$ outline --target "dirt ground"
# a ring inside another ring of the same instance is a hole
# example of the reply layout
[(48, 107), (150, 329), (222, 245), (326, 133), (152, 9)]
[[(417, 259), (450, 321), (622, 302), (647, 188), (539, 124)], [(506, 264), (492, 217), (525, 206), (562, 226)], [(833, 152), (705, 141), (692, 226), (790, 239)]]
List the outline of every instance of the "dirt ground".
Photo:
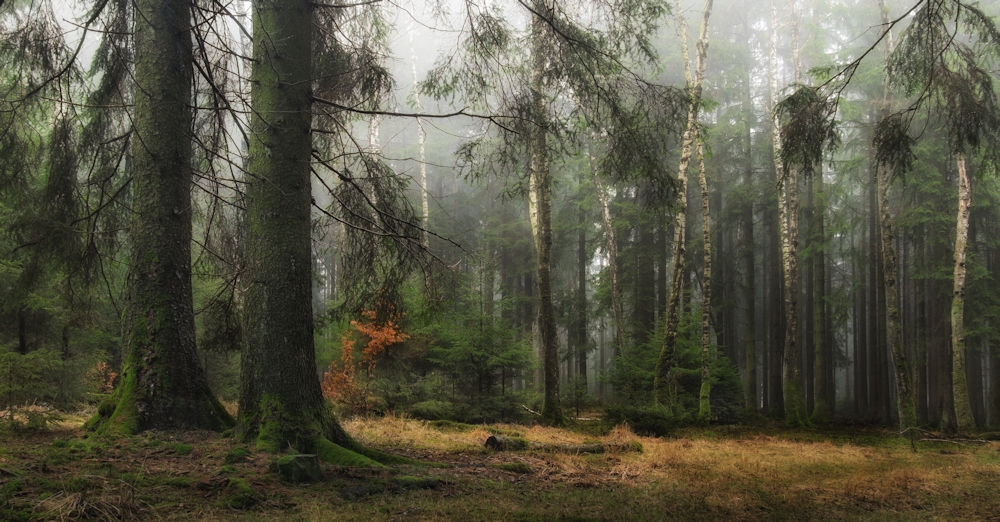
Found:
[[(0, 432), (0, 520), (671, 520), (1000, 520), (1000, 443), (983, 440), (942, 440), (924, 433), (912, 448), (908, 441), (878, 429), (784, 430), (777, 426), (691, 430), (666, 438), (638, 437), (622, 426), (604, 433), (592, 422), (567, 429), (509, 425), (475, 426), (391, 417), (346, 421), (345, 428), (361, 441), (379, 449), (432, 464), (383, 468), (347, 468), (323, 465), (324, 480), (314, 484), (282, 484), (273, 469), (278, 456), (258, 453), (234, 440), (209, 432), (147, 433), (130, 439), (88, 440), (73, 417), (51, 430)], [(573, 454), (537, 448), (522, 452), (492, 452), (481, 445), (492, 434), (520, 437), (551, 447), (585, 443), (641, 443), (642, 452), (616, 451), (600, 454)]]

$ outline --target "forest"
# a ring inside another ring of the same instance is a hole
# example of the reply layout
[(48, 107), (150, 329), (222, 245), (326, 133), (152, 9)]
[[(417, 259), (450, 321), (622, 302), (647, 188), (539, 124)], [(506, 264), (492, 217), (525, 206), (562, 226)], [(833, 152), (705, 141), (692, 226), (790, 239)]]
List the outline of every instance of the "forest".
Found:
[(0, 0), (0, 520), (581, 520), (990, 519), (1000, 486), (1000, 280), (1000, 100), (1000, 3), (988, 0), (83, 0)]

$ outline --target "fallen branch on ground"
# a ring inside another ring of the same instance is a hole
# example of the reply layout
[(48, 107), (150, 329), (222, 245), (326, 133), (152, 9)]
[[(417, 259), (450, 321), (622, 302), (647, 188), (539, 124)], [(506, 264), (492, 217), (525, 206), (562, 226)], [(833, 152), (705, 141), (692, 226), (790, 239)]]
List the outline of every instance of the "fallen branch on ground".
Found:
[(641, 453), (643, 449), (641, 444), (637, 442), (619, 443), (595, 443), (573, 444), (554, 444), (534, 442), (518, 437), (506, 437), (498, 435), (491, 435), (484, 444), (485, 447), (498, 451), (519, 451), (530, 450), (572, 454), (581, 454), (585, 453), (594, 454), (621, 452), (637, 452)]

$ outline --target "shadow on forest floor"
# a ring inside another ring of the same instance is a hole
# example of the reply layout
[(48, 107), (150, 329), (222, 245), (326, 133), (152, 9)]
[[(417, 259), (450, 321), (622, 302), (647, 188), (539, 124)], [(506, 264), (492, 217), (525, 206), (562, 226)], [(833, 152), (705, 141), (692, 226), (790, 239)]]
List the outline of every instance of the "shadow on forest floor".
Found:
[[(829, 430), (786, 430), (774, 425), (683, 430), (670, 438), (638, 437), (622, 426), (601, 435), (591, 423), (569, 429), (509, 425), (475, 426), (388, 417), (345, 421), (345, 428), (363, 443), (393, 453), (445, 464), (441, 467), (400, 467), (385, 469), (323, 467), (325, 478), (321, 483), (293, 486), (281, 483), (272, 469), (277, 456), (257, 453), (235, 441), (208, 432), (150, 433), (129, 439), (101, 442), (86, 440), (73, 417), (55, 429), (32, 432), (0, 432), (0, 519), (7, 520), (498, 520), (662, 520), (900, 519), (999, 520), (995, 502), (1000, 485), (1000, 443), (918, 442), (915, 454), (907, 441), (877, 428), (837, 428)], [(481, 445), (493, 433), (554, 445), (593, 443), (642, 443), (642, 453), (566, 454), (541, 451), (491, 452)]]

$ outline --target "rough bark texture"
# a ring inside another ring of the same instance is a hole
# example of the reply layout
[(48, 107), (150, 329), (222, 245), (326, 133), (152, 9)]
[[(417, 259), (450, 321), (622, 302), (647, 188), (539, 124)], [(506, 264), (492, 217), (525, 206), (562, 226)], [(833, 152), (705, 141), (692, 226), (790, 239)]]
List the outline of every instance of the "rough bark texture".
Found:
[(889, 196), (890, 174), (886, 168), (877, 168), (878, 184), (878, 204), (883, 268), (882, 272), (886, 299), (886, 309), (889, 349), (894, 366), (897, 406), (901, 431), (916, 426), (916, 411), (909, 371), (902, 339), (899, 298), (897, 286), (897, 271), (896, 252), (893, 244), (894, 238), (891, 214), (889, 210)]
[[(706, 425), (711, 420), (711, 408), (710, 404), (711, 388), (710, 351), (711, 339), (712, 281), (712, 248), (710, 214), (709, 197), (704, 157), (703, 142), (699, 139), (697, 145), (697, 150), (699, 161), (699, 182), (702, 200), (703, 270), (703, 278), (702, 282), (703, 298), (701, 320), (701, 385), (699, 397), (699, 405), (698, 422)], [(701, 48), (703, 42), (699, 40), (699, 58), (703, 59), (704, 52)]]
[(563, 418), (559, 398), (559, 374), (558, 343), (552, 298), (551, 273), (552, 230), (551, 199), (552, 188), (547, 143), (547, 112), (544, 80), (548, 35), (548, 25), (539, 14), (549, 13), (552, 9), (543, 1), (539, 0), (533, 3), (537, 14), (533, 14), (531, 23), (532, 57), (532, 74), (531, 93), (533, 126), (530, 135), (530, 169), (533, 215), (532, 229), (536, 248), (538, 276), (538, 319), (542, 353), (544, 392), (542, 417), (545, 422), (554, 425), (562, 424)]
[(705, 1), (698, 45), (699, 59), (697, 63), (695, 77), (691, 78), (687, 47), (686, 26), (679, 7), (677, 11), (681, 32), (682, 51), (685, 59), (685, 69), (690, 91), (691, 100), (688, 111), (686, 128), (682, 139), (681, 154), (677, 177), (678, 181), (678, 197), (674, 225), (674, 264), (670, 294), (665, 315), (665, 334), (664, 343), (655, 368), (654, 381), (654, 398), (658, 404), (668, 404), (672, 402), (670, 395), (671, 388), (670, 373), (673, 366), (681, 308), (680, 303), (685, 274), (686, 226), (688, 171), (696, 137), (696, 127), (704, 77), (708, 27), (713, 3), (712, 0)]
[[(900, 429), (904, 430), (917, 425), (916, 407), (903, 339), (900, 312), (900, 299), (897, 284), (897, 261), (889, 202), (889, 191), (891, 179), (891, 172), (883, 167), (876, 167), (876, 180), (878, 193), (877, 202), (881, 244), (880, 255), (883, 289), (883, 295), (888, 349), (894, 367), (896, 395)], [(888, 52), (891, 53), (894, 45), (889, 23), (889, 15), (884, 0), (877, 1), (882, 23), (886, 30)], [(880, 113), (883, 118), (888, 114), (892, 91), (887, 77), (885, 96)], [(888, 389), (883, 394), (883, 403), (888, 403)], [(886, 378), (886, 368), (882, 368), (880, 377)], [(888, 421), (888, 407), (882, 420)], [(880, 339), (886, 336), (880, 331)]]
[(132, 186), (133, 191), (130, 260), (124, 318), (123, 374), (113, 395), (103, 403), (89, 426), (103, 433), (130, 434), (149, 429), (199, 429), (222, 430), (233, 421), (212, 394), (197, 357), (191, 281), (191, 114), (192, 46), (190, 30), (191, 2), (178, 0), (138, 0), (135, 5), (135, 93)]
[[(787, 169), (781, 160), (780, 135), (776, 123), (773, 119), (772, 137), (775, 168), (779, 189), (778, 198), (779, 220), (784, 287), (785, 331), (782, 362), (782, 390), (784, 402), (784, 417), (789, 425), (801, 425), (807, 423), (798, 340), (799, 282), (797, 257), (798, 253), (798, 172), (794, 169)], [(777, 89), (777, 57), (776, 10), (773, 0), (770, 3), (771, 24), (770, 45), (770, 86), (772, 106), (776, 105)]]
[(964, 156), (958, 153), (956, 160), (958, 175), (958, 206), (954, 255), (954, 275), (951, 311), (952, 341), (952, 381), (955, 410), (955, 420), (958, 431), (966, 434), (976, 428), (972, 411), (966, 369), (964, 318), (966, 272), (966, 260), (969, 232), (969, 223), (971, 204), (971, 189)]
[(278, 0), (253, 3), (254, 64), (251, 75), (251, 95), (255, 110), (251, 116), (246, 218), (245, 319), (246, 343), (243, 350), (237, 435), (262, 451), (279, 452), (291, 447), (302, 453), (314, 453), (326, 461), (347, 465), (377, 465), (373, 459), (392, 462), (392, 457), (361, 447), (343, 431), (322, 395), (316, 371), (311, 300), (311, 186), (310, 182), (311, 134), (311, 4), (306, 0)]

